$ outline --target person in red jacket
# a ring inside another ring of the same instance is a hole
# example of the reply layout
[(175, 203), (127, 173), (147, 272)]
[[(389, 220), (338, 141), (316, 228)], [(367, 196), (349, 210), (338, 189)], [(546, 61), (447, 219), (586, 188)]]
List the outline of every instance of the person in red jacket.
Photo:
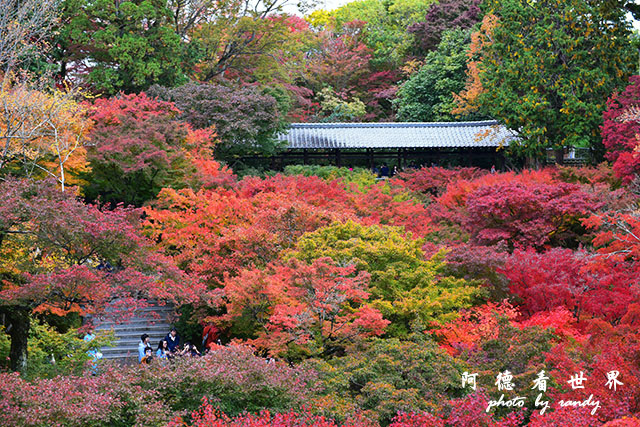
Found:
[(203, 351), (210, 350), (212, 345), (216, 343), (219, 339), (220, 334), (220, 330), (216, 326), (209, 322), (203, 329), (203, 340), (202, 338)]

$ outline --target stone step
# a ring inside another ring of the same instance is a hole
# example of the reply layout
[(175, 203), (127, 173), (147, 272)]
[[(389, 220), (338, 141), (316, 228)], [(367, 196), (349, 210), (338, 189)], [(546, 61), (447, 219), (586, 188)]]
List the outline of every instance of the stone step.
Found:
[(144, 329), (155, 330), (166, 329), (168, 333), (171, 328), (170, 324), (165, 322), (156, 322), (152, 324), (145, 322), (138, 322), (131, 324), (101, 325), (95, 328), (97, 330), (112, 330), (116, 332), (123, 331), (123, 332), (135, 330), (146, 330)]
[[(100, 349), (103, 355), (117, 356), (126, 356), (127, 354), (137, 356), (138, 352), (137, 346), (134, 347), (124, 348), (107, 347), (109, 348)], [(155, 353), (157, 346), (156, 348), (152, 348)]]
[(129, 319), (123, 321), (109, 321), (107, 320), (99, 322), (94, 322), (94, 325), (97, 327), (104, 325), (114, 325), (137, 324), (150, 323), (148, 324), (159, 323), (167, 323), (167, 324), (171, 323), (172, 318), (160, 317), (162, 318), (144, 318), (137, 317)]
[(111, 323), (116, 324), (128, 323), (134, 321), (173, 321), (174, 317), (167, 315), (161, 315), (157, 316), (133, 316), (122, 320), (104, 319), (94, 322), (97, 324), (107, 324)]
[[(108, 356), (103, 356), (102, 360), (114, 360), (121, 361), (134, 358), (132, 357), (134, 356), (126, 355), (115, 355), (117, 356), (112, 356), (106, 357)], [(137, 358), (134, 359), (137, 361)]]
[(167, 332), (170, 331), (172, 324), (168, 322), (147, 322), (137, 321), (133, 323), (115, 324), (104, 324), (96, 326), (94, 330), (102, 331), (106, 331), (111, 330), (117, 333), (120, 331), (143, 330), (147, 329), (154, 330), (167, 329)]
[(120, 356), (112, 357), (103, 357), (103, 360), (110, 360), (119, 362), (121, 364), (138, 364), (138, 360), (137, 357), (131, 356), (126, 356), (118, 355)]
[[(138, 304), (142, 307), (138, 308), (138, 310), (148, 310), (159, 309), (157, 310), (164, 309), (174, 309), (174, 308), (171, 304), (165, 303), (161, 304), (154, 300), (148, 300), (144, 303), (140, 303)], [(108, 310), (106, 311), (116, 311), (116, 308), (110, 307), (106, 309)]]
[(160, 342), (166, 335), (170, 331), (175, 312), (174, 307), (167, 305), (147, 307), (137, 310), (134, 316), (123, 322), (118, 322), (111, 319), (94, 319), (94, 324), (97, 331), (113, 331), (115, 340), (112, 347), (105, 347), (100, 350), (104, 359), (116, 359), (128, 362), (137, 362), (138, 352), (138, 346), (140, 342), (140, 336), (145, 333), (149, 335), (151, 347), (155, 350)]
[(158, 339), (164, 338), (170, 330), (169, 326), (157, 329), (153, 329), (147, 328), (134, 331), (114, 331), (114, 337), (119, 340), (124, 341), (128, 341), (132, 340), (139, 341), (142, 334), (148, 334), (151, 338), (158, 337)]
[(140, 341), (141, 335), (146, 334), (153, 339), (153, 338), (158, 337), (158, 340), (165, 337), (169, 330), (168, 328), (160, 330), (143, 330), (132, 332), (128, 332), (124, 334), (115, 333), (115, 338), (123, 342), (127, 342), (132, 340), (136, 341)]
[(137, 361), (138, 356), (137, 351), (131, 351), (125, 352), (121, 351), (117, 352), (106, 352), (102, 351), (103, 355), (102, 359), (110, 360), (123, 359), (134, 359)]
[[(103, 358), (108, 359), (130, 357), (138, 357), (138, 349), (137, 344), (125, 347), (105, 347), (100, 350), (103, 355)], [(157, 348), (157, 344), (150, 347), (153, 349), (154, 355)]]
[(156, 316), (134, 316), (121, 321), (120, 320), (106, 319), (100, 319), (102, 320), (95, 319), (94, 322), (95, 325), (108, 324), (121, 324), (134, 322), (138, 321), (157, 322), (161, 321), (164, 322), (169, 322), (174, 320), (174, 316), (167, 314), (161, 314)]
[[(137, 338), (127, 339), (120, 339), (114, 342), (114, 346), (117, 348), (137, 348), (141, 338)], [(164, 338), (164, 335), (160, 336), (150, 336), (150, 346), (153, 348), (157, 347), (158, 343)]]
[(137, 312), (127, 315), (127, 317), (114, 315), (115, 316), (104, 316), (102, 320), (108, 321), (115, 317), (116, 319), (126, 317), (124, 318), (132, 318), (139, 317), (143, 318), (158, 317), (166, 317), (175, 313), (172, 311), (147, 311), (143, 312)]
[[(150, 318), (157, 317), (164, 318), (171, 317), (175, 315), (175, 310), (171, 308), (166, 308), (156, 309), (151, 308), (147, 309), (139, 309), (132, 313), (128, 314), (129, 318), (133, 317), (134, 318), (138, 317), (141, 318)], [(113, 317), (117, 319), (123, 317), (122, 313), (111, 315), (104, 315), (96, 318), (95, 320), (99, 322), (104, 321), (112, 321)]]
[(112, 356), (118, 356), (130, 354), (131, 355), (136, 355), (137, 357), (137, 346), (135, 349), (127, 348), (122, 348), (108, 347), (101, 349), (101, 350), (103, 357)]
[(170, 331), (171, 327), (168, 325), (145, 325), (143, 326), (127, 326), (115, 328), (97, 329), (97, 331), (112, 332), (117, 336), (139, 336), (145, 333), (150, 334), (159, 334), (166, 335)]
[(107, 334), (113, 334), (114, 337), (119, 338), (133, 338), (140, 339), (141, 335), (146, 333), (150, 336), (165, 336), (171, 330), (168, 326), (155, 329), (150, 327), (144, 328), (135, 328), (123, 330), (124, 329), (115, 330), (111, 329), (103, 330), (98, 330), (98, 332), (103, 332)]
[(130, 324), (145, 324), (164, 323), (168, 324), (171, 323), (169, 319), (163, 318), (155, 318), (151, 319), (143, 318), (133, 318), (123, 322), (114, 322), (110, 321), (96, 322), (96, 327), (105, 326), (114, 326)]

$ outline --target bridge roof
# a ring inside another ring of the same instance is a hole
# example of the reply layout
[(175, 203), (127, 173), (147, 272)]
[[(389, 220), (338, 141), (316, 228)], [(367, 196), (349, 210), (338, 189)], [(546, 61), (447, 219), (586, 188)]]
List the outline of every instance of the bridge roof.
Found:
[(510, 141), (517, 138), (515, 134), (496, 121), (476, 121), (472, 122), (403, 123), (293, 123), (287, 133), (279, 134), (279, 139), (287, 142), (290, 149), (306, 149), (407, 148), (457, 148), (496, 147), (508, 145)]

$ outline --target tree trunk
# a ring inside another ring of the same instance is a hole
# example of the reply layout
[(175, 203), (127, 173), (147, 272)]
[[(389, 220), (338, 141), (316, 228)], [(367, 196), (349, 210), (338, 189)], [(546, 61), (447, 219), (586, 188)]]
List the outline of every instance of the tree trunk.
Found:
[(562, 148), (558, 149), (554, 149), (555, 159), (555, 163), (558, 165), (563, 165), (564, 163), (564, 149)]
[(30, 327), (30, 321), (29, 310), (25, 308), (16, 308), (8, 309), (6, 318), (7, 324), (7, 331), (11, 339), (10, 356), (10, 370), (21, 372), (25, 372), (27, 365), (28, 346), (27, 346)]
[(538, 169), (539, 162), (537, 157), (533, 155), (529, 155), (526, 157), (525, 164), (526, 168), (531, 169)]

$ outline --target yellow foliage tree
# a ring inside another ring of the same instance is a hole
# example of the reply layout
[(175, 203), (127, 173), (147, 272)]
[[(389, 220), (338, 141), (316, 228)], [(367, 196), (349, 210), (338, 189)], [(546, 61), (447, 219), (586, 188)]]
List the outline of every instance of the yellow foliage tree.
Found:
[(479, 64), (482, 60), (482, 51), (492, 43), (492, 36), (493, 30), (498, 23), (498, 18), (492, 14), (488, 14), (483, 17), (480, 29), (471, 35), (472, 41), (468, 52), (467, 73), (467, 80), (465, 88), (460, 94), (453, 94), (454, 99), (458, 106), (452, 113), (463, 115), (477, 112), (479, 108), (478, 99), (479, 95), (485, 91), (480, 78)]
[(70, 182), (70, 172), (77, 173), (86, 169), (86, 152), (85, 148), (88, 144), (87, 134), (92, 124), (83, 105), (76, 100), (79, 96), (79, 91), (62, 89), (40, 90), (27, 82), (10, 83), (5, 78), (5, 84), (0, 90), (0, 174), (15, 173), (28, 176), (44, 175), (55, 178), (63, 191)]

